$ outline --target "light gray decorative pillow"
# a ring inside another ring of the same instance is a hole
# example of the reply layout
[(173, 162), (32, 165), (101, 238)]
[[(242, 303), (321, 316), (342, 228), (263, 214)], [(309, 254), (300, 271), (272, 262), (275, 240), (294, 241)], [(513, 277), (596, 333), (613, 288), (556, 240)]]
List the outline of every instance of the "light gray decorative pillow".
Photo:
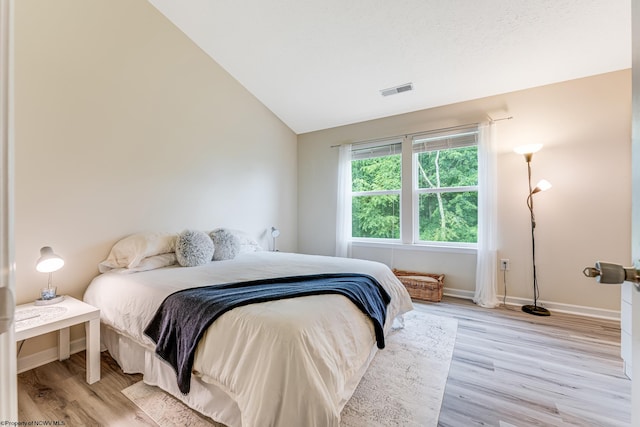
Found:
[(194, 230), (186, 230), (178, 235), (175, 249), (177, 261), (181, 266), (188, 267), (203, 265), (211, 261), (214, 251), (214, 244), (208, 234), (202, 231)]
[(214, 244), (213, 260), (216, 261), (233, 259), (240, 252), (241, 246), (241, 241), (237, 234), (231, 230), (223, 228), (219, 228), (212, 231), (209, 235)]

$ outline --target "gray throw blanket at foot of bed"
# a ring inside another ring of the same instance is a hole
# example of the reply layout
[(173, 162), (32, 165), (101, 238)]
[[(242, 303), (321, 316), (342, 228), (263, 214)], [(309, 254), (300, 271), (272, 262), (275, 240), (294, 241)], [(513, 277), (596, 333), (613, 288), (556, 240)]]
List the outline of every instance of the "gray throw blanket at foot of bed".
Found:
[(309, 295), (334, 294), (344, 295), (372, 320), (374, 327), (378, 348), (384, 348), (384, 338), (383, 329), (390, 296), (376, 280), (369, 275), (340, 273), (311, 275), (258, 280), (247, 282), (191, 288), (173, 293), (165, 299), (144, 332), (156, 343), (156, 354), (173, 366), (177, 374), (178, 385), (182, 393), (187, 394), (190, 390), (190, 381), (196, 347), (207, 328), (220, 316), (233, 308), (250, 304)]

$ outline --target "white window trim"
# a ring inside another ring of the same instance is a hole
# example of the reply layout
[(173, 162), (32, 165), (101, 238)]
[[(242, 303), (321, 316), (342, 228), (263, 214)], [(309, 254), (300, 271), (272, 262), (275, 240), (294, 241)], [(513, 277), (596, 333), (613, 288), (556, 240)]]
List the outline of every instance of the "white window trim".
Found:
[(401, 195), (401, 190), (399, 189), (397, 190), (376, 190), (368, 191), (352, 192), (351, 195), (353, 197), (373, 196), (394, 195)]
[[(450, 187), (435, 189), (417, 189), (417, 158), (414, 154), (414, 147), (413, 142), (417, 134), (403, 136), (402, 140), (401, 165), (411, 165), (411, 167), (401, 167), (401, 180), (402, 188), (398, 190), (388, 190), (361, 192), (351, 192), (351, 199), (355, 196), (392, 195), (400, 194), (400, 239), (390, 239), (355, 237), (350, 238), (352, 245), (358, 247), (386, 247), (395, 249), (463, 253), (475, 254), (477, 250), (477, 243), (428, 241), (418, 240), (419, 229), (418, 216), (414, 209), (418, 204), (418, 196), (425, 193), (479, 191), (479, 186)], [(373, 147), (387, 143), (397, 142), (399, 138), (384, 138), (364, 144), (364, 146)]]
[(416, 188), (416, 193), (420, 194), (433, 193), (444, 193), (467, 192), (478, 192), (478, 186), (461, 186), (459, 187), (451, 187), (429, 188)]
[(430, 252), (439, 252), (463, 254), (471, 254), (475, 255), (477, 252), (477, 244), (473, 243), (460, 243), (438, 242), (425, 242), (406, 244), (394, 239), (379, 239), (357, 238), (353, 238), (351, 242), (352, 247), (375, 248), (398, 250), (404, 250)]

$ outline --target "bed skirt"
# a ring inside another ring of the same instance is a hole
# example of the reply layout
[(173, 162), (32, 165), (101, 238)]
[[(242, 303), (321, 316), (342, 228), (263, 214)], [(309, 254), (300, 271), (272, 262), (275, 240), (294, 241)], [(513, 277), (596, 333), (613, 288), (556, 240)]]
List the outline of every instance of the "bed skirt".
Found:
[[(104, 346), (126, 374), (143, 373), (143, 380), (146, 384), (159, 387), (191, 408), (229, 427), (242, 427), (242, 415), (238, 406), (233, 398), (221, 386), (206, 382), (192, 374), (191, 389), (188, 395), (184, 395), (180, 392), (176, 378), (176, 374), (172, 367), (157, 356), (152, 347), (146, 347), (108, 326), (101, 324), (101, 341)], [(373, 346), (370, 354), (366, 362), (356, 375), (352, 376), (345, 389), (349, 391), (339, 406), (342, 410), (355, 390), (370, 364), (377, 351), (377, 347)]]
[(178, 388), (175, 372), (170, 365), (158, 358), (152, 348), (146, 348), (128, 337), (121, 334), (109, 327), (101, 324), (101, 341), (125, 373), (129, 374), (138, 373), (143, 374), (143, 382), (149, 385), (157, 386), (184, 403), (191, 408), (213, 419), (230, 427), (242, 427), (241, 415), (240, 411), (234, 400), (227, 395), (220, 387), (205, 382), (194, 376), (191, 385), (191, 392), (187, 395), (183, 395)]

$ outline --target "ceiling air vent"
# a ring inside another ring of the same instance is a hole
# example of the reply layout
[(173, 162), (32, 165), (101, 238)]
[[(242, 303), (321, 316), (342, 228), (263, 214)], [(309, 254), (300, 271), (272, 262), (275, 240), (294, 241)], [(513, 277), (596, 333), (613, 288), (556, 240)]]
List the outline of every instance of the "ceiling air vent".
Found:
[(408, 83), (406, 84), (401, 85), (394, 87), (381, 90), (380, 89), (380, 93), (384, 96), (387, 96), (409, 91), (413, 90), (413, 85), (412, 83)]

